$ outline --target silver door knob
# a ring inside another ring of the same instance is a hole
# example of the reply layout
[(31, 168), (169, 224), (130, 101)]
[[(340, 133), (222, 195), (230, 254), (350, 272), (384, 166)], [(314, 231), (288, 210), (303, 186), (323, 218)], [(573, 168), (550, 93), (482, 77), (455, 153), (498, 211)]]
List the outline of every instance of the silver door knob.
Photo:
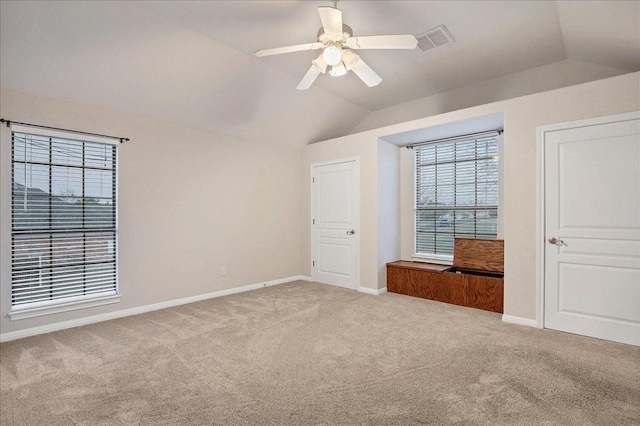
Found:
[(350, 230), (346, 232), (348, 235), (353, 235), (355, 234), (355, 230)]
[(563, 240), (559, 239), (558, 239), (555, 237), (550, 237), (548, 240), (550, 244), (560, 245), (564, 244)]

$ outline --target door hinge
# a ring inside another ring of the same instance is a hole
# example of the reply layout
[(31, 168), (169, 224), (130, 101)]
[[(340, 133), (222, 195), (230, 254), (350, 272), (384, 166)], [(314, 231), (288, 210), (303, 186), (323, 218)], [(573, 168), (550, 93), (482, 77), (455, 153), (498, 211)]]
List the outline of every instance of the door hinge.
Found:
[(315, 183), (315, 177), (312, 177), (312, 183)]
[(312, 224), (315, 225), (315, 219), (312, 219)]
[(312, 261), (312, 266), (315, 267), (315, 261)]

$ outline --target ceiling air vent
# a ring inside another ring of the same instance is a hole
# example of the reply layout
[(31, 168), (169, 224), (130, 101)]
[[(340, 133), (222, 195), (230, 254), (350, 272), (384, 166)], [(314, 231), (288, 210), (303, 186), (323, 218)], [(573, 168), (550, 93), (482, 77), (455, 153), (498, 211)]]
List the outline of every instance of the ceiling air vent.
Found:
[(451, 35), (444, 25), (441, 25), (436, 27), (417, 35), (416, 37), (418, 41), (418, 47), (423, 51), (429, 50), (449, 43), (455, 42), (455, 39)]

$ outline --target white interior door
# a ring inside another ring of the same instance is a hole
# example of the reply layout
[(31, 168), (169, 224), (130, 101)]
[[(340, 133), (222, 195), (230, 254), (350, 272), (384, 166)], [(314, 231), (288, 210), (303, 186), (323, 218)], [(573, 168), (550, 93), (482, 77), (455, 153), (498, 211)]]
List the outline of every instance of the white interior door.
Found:
[(359, 268), (358, 246), (359, 232), (359, 170), (358, 161), (354, 160), (317, 164), (312, 166), (312, 275), (314, 281), (330, 284), (356, 290), (358, 285), (357, 276)]
[(605, 117), (569, 126), (544, 132), (545, 220), (544, 327), (636, 345), (640, 345), (640, 116), (634, 113), (613, 117)]

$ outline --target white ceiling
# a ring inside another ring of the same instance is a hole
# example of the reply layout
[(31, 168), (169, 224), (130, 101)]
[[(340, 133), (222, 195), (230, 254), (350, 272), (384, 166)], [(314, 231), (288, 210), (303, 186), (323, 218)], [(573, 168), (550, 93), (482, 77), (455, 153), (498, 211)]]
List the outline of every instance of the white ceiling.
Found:
[[(372, 51), (360, 52), (363, 59), (382, 76), (384, 82), (374, 89), (369, 89), (351, 73), (343, 78), (333, 78), (323, 74), (316, 83), (325, 90), (371, 110), (382, 108), (494, 77), (565, 59), (562, 37), (554, 2), (461, 2), (395, 1), (391, 2), (343, 1), (338, 4), (343, 11), (343, 21), (352, 27), (355, 35), (419, 33), (444, 23), (458, 42), (440, 49), (423, 52), (418, 49), (411, 51)], [(315, 36), (320, 24), (316, 6), (331, 4), (325, 1), (294, 2), (274, 5), (270, 2), (231, 2), (195, 3), (185, 7), (179, 2), (140, 2), (139, 5), (164, 17), (198, 31), (250, 55), (261, 48), (315, 41)], [(263, 58), (265, 62), (294, 76), (302, 77), (318, 52), (302, 52)]]
[(315, 7), (331, 5), (330, 1), (267, 1), (23, 2), (1, 1), (0, 70), (2, 86), (59, 99), (96, 105), (162, 120), (193, 125), (247, 139), (296, 146), (348, 133), (371, 111), (565, 59), (588, 62), (629, 71), (640, 70), (640, 1), (346, 1), (338, 4), (355, 35), (418, 33), (444, 23), (457, 42), (429, 51), (362, 51), (360, 56), (384, 78), (379, 86), (369, 89), (353, 75), (333, 78), (323, 74), (309, 91), (299, 92), (294, 88), (318, 52), (302, 52), (255, 59), (254, 50), (313, 41), (320, 24)]

